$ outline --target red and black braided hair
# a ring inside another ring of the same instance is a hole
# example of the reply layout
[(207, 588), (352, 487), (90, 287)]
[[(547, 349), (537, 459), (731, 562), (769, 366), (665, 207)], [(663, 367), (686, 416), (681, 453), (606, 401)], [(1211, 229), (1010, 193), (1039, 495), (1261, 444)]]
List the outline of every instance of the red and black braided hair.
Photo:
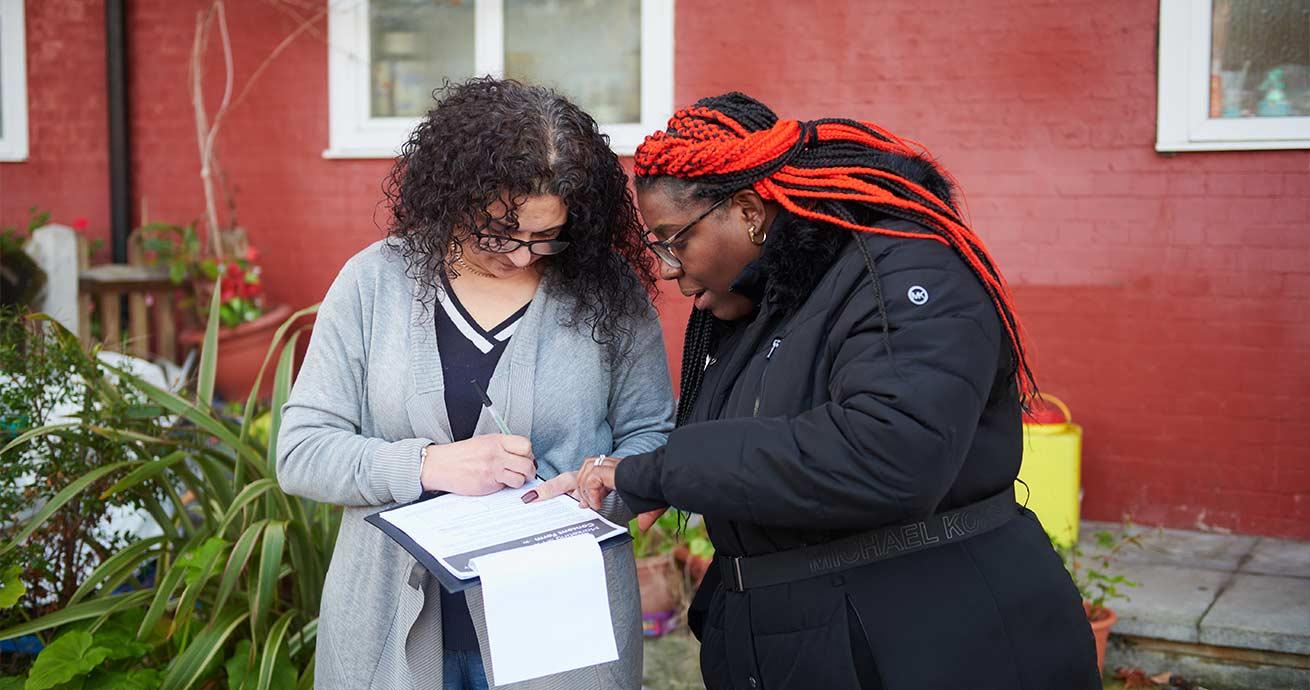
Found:
[[(1036, 389), (1027, 344), (1006, 282), (983, 243), (956, 208), (951, 198), (950, 178), (918, 144), (905, 140), (870, 122), (833, 118), (812, 121), (780, 120), (767, 106), (739, 92), (704, 99), (675, 113), (665, 130), (649, 135), (635, 153), (634, 169), (639, 189), (670, 179), (694, 185), (696, 196), (719, 198), (750, 187), (766, 200), (773, 201), (802, 219), (857, 232), (939, 242), (952, 248), (971, 269), (989, 294), (1012, 346), (1021, 395), (1025, 401)], [(901, 218), (923, 227), (923, 232), (889, 229), (861, 220), (879, 217)], [(907, 169), (924, 170), (927, 174), (907, 174)]]

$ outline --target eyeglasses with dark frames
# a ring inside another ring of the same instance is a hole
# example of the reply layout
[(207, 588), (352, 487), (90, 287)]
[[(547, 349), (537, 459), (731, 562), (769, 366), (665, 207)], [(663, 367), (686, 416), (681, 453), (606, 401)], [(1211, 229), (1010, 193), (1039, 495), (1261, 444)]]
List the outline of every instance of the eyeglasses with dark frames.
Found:
[(676, 231), (663, 240), (654, 239), (654, 235), (648, 230), (643, 240), (649, 250), (657, 256), (663, 263), (672, 268), (682, 268), (682, 263), (671, 248), (678, 238), (690, 230), (730, 198), (730, 196), (721, 199), (710, 206), (689, 222), (682, 226)]
[(530, 253), (540, 256), (548, 256), (560, 254), (569, 247), (570, 242), (556, 238), (543, 240), (520, 240), (506, 235), (489, 233), (474, 229), (471, 234), (475, 237), (477, 246), (482, 250), (494, 253), (511, 253), (522, 247), (527, 247)]

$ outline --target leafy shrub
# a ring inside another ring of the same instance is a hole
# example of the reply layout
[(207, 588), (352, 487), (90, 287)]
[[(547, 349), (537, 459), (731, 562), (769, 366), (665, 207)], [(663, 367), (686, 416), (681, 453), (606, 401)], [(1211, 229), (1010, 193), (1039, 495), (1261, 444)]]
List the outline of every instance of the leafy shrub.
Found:
[[(0, 443), (7, 443), (44, 425), (43, 429), (0, 454), (0, 515), (11, 516), (0, 523), (0, 543), (9, 542), (23, 525), (17, 520), (50, 503), (75, 481), (102, 467), (126, 461), (143, 461), (156, 458), (165, 446), (145, 440), (160, 436), (163, 408), (148, 401), (139, 391), (120, 385), (106, 364), (85, 354), (76, 339), (61, 337), (51, 322), (25, 317), (12, 308), (0, 310), (0, 409)], [(0, 572), (5, 584), (0, 590), (0, 629), (66, 607), (73, 600), (83, 579), (98, 565), (128, 544), (129, 535), (112, 531), (105, 520), (117, 508), (125, 512), (147, 506), (162, 515), (161, 494), (144, 489), (105, 496), (110, 479), (101, 475), (85, 484), (85, 489), (67, 498), (61, 510), (30, 533), (22, 543), (0, 552)]]
[(1136, 587), (1140, 584), (1121, 575), (1113, 573), (1113, 564), (1125, 548), (1142, 546), (1139, 535), (1133, 532), (1130, 523), (1125, 522), (1118, 533), (1103, 530), (1092, 533), (1096, 546), (1095, 550), (1089, 551), (1076, 542), (1070, 546), (1061, 546), (1052, 540), (1082, 598), (1088, 605), (1088, 616), (1091, 621), (1103, 617), (1107, 602), (1119, 599), (1128, 600), (1129, 596), (1124, 588)]
[[(112, 391), (131, 388), (157, 409), (154, 433), (101, 429), (122, 442), (166, 451), (125, 456), (78, 475), (0, 545), (0, 554), (20, 553), (37, 532), (66, 515), (82, 496), (112, 501), (121, 496), (142, 496), (145, 502), (164, 495), (173, 508), (150, 511), (161, 533), (109, 552), (80, 583), (66, 606), (1, 630), (0, 641), (36, 633), (49, 640), (23, 681), (27, 690), (83, 688), (310, 688), (313, 683), (313, 660), (319, 598), (340, 520), (340, 509), (283, 494), (276, 481), (275, 448), (281, 406), (289, 393), (295, 345), (303, 330), (291, 331), (295, 321), (315, 308), (296, 313), (277, 331), (264, 368), (277, 356), (266, 441), (257, 440), (250, 426), (259, 411), (257, 379), (240, 420), (227, 418), (212, 408), (220, 295), (214, 291), (194, 399), (161, 390), (126, 371), (114, 370), (119, 382)], [(63, 431), (50, 426), (23, 432), (0, 449), (6, 456)], [(107, 384), (105, 379), (95, 384), (98, 396)], [(77, 420), (74, 428), (89, 428), (86, 420)], [(163, 425), (167, 418), (177, 418), (177, 425)], [(0, 678), (0, 690), (13, 681)], [(101, 489), (101, 479), (113, 482)]]

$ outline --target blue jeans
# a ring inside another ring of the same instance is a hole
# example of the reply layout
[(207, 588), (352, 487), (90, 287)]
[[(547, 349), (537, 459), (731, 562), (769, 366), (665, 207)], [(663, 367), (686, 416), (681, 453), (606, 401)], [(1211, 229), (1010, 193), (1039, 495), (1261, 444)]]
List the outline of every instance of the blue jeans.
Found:
[(488, 690), (489, 688), (479, 651), (465, 651), (443, 650), (443, 690)]

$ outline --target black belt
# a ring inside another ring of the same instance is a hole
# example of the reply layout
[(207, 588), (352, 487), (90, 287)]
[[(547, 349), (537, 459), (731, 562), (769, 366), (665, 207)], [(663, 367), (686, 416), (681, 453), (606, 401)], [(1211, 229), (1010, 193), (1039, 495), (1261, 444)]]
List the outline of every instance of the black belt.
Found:
[(925, 520), (881, 528), (857, 534), (830, 542), (757, 556), (743, 557), (722, 556), (718, 558), (726, 590), (737, 592), (830, 574), (950, 543), (959, 542), (1000, 527), (1020, 512), (1012, 486), (998, 494), (967, 506), (931, 516)]

